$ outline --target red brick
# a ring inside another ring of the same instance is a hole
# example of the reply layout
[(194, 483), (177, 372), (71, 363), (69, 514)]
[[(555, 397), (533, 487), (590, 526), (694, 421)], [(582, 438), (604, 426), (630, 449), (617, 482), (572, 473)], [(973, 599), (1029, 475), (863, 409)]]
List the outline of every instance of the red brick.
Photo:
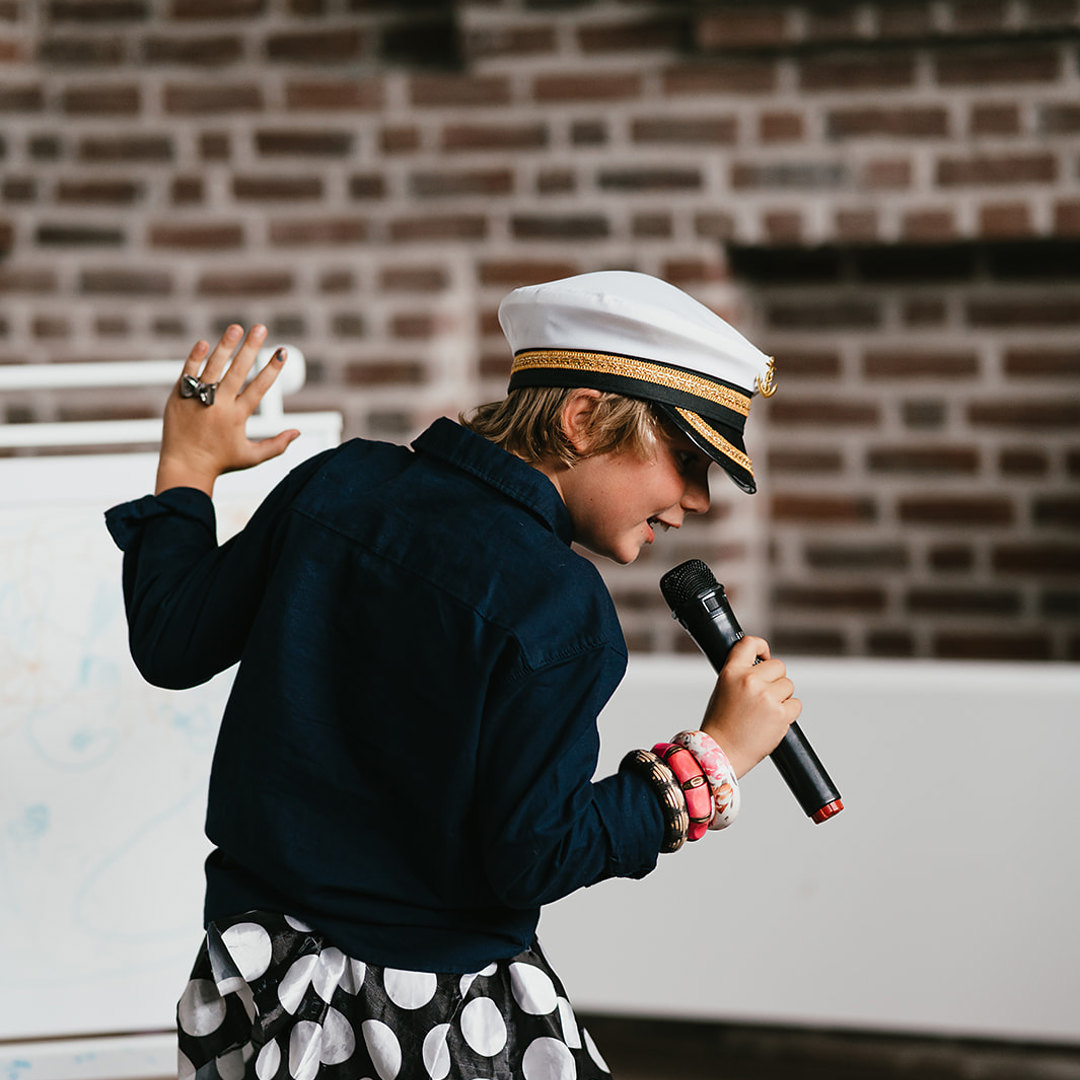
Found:
[(145, 20), (150, 14), (146, 0), (52, 0), (48, 5), (48, 18), (55, 22), (71, 21), (87, 23), (91, 22), (120, 21), (136, 21)]
[(577, 175), (573, 169), (565, 168), (545, 168), (539, 172), (536, 182), (536, 191), (542, 195), (555, 195), (573, 193), (577, 188)]
[(262, 91), (256, 84), (180, 85), (165, 85), (163, 97), (165, 112), (176, 115), (190, 115), (211, 114), (217, 116), (224, 112), (260, 112), (263, 106)]
[(938, 82), (943, 86), (975, 86), (981, 88), (1002, 84), (1052, 82), (1059, 78), (1061, 69), (1060, 56), (1056, 47), (1049, 45), (1011, 45), (1006, 48), (972, 48), (943, 50), (933, 57)]
[(1080, 544), (1073, 544), (1057, 542), (1034, 542), (1022, 544), (1002, 544), (994, 548), (992, 559), (995, 572), (1031, 576), (1045, 576), (1063, 574), (1074, 575), (1080, 572)]
[(233, 197), (239, 200), (294, 201), (320, 199), (323, 194), (323, 180), (316, 176), (271, 176), (251, 175), (249, 176), (234, 176), (232, 183)]
[(465, 30), (464, 47), (465, 56), (473, 60), (489, 59), (495, 57), (536, 55), (555, 52), (557, 42), (555, 27), (546, 25), (529, 26), (486, 27)]
[(223, 161), (229, 159), (231, 152), (231, 140), (228, 134), (221, 132), (203, 132), (199, 138), (199, 152), (204, 161)]
[(1048, 527), (1064, 527), (1074, 529), (1080, 527), (1080, 498), (1073, 496), (1043, 496), (1035, 499), (1033, 505), (1033, 519), (1036, 525)]
[(948, 631), (935, 634), (933, 642), (933, 654), (936, 658), (951, 660), (979, 660), (1018, 661), (1049, 660), (1053, 656), (1049, 636), (1037, 631), (1028, 630), (1022, 633), (1012, 631), (1000, 633)]
[(735, 234), (735, 221), (732, 215), (718, 211), (711, 211), (696, 214), (694, 218), (694, 231), (697, 236), (714, 240), (730, 240)]
[(154, 135), (122, 135), (118, 136), (94, 136), (83, 138), (80, 142), (78, 152), (79, 159), (87, 162), (167, 162), (173, 159), (173, 143), (171, 137)]
[(769, 450), (767, 459), (770, 472), (777, 473), (815, 473), (825, 475), (842, 473), (844, 466), (843, 456), (836, 450), (808, 450), (800, 447), (799, 449), (775, 449)]
[(915, 643), (912, 635), (909, 631), (903, 630), (882, 629), (869, 631), (866, 635), (866, 649), (869, 656), (884, 658), (908, 658), (915, 656)]
[(380, 149), (388, 154), (412, 152), (418, 149), (420, 144), (420, 133), (418, 128), (411, 126), (395, 126), (383, 127), (379, 139)]
[(27, 85), (12, 85), (0, 86), (0, 113), (31, 112), (40, 112), (44, 107), (44, 95), (43, 88), (37, 83)]
[(177, 176), (171, 181), (170, 190), (171, 201), (175, 205), (200, 203), (204, 200), (205, 192), (204, 181), (202, 177), (195, 177)]
[(322, 293), (329, 294), (338, 294), (350, 292), (355, 288), (355, 281), (353, 273), (346, 269), (332, 269), (322, 273), (319, 282), (319, 288)]
[(31, 178), (19, 177), (5, 177), (0, 183), (0, 199), (7, 203), (26, 202), (33, 202), (37, 196), (37, 182)]
[(611, 190), (631, 192), (658, 192), (700, 190), (702, 186), (702, 178), (700, 170), (696, 168), (654, 167), (601, 168), (597, 174), (597, 185), (600, 190)]
[(980, 455), (976, 447), (938, 446), (911, 446), (870, 448), (867, 454), (867, 466), (871, 472), (918, 474), (974, 474), (979, 471)]
[(142, 185), (130, 180), (118, 180), (99, 179), (95, 180), (62, 180), (57, 183), (56, 198), (57, 203), (129, 205), (137, 202), (142, 193)]
[(278, 220), (270, 223), (269, 232), (270, 243), (279, 246), (319, 245), (344, 245), (365, 242), (369, 237), (369, 225), (366, 218), (344, 217), (333, 217), (322, 219), (300, 220)]
[(844, 298), (836, 300), (788, 301), (770, 303), (766, 309), (766, 325), (779, 329), (832, 330), (845, 328), (856, 329), (870, 329), (881, 324), (881, 311), (879, 306), (873, 299)]
[(869, 189), (890, 190), (901, 190), (911, 187), (913, 174), (911, 160), (906, 158), (871, 159), (864, 165), (862, 179), (863, 185)]
[(294, 275), (288, 270), (255, 271), (246, 269), (233, 272), (219, 271), (204, 273), (199, 279), (197, 289), (198, 295), (206, 297), (246, 297), (277, 296), (290, 293), (294, 287)]
[(170, 14), (173, 18), (184, 19), (204, 19), (237, 18), (264, 14), (268, 0), (172, 0)]
[(1062, 28), (1075, 27), (1077, 20), (1077, 5), (1076, 0), (1028, 0), (1026, 7), (1027, 24), (1031, 26), (1054, 27)]
[(201, 222), (197, 224), (159, 224), (151, 226), (149, 232), (149, 243), (152, 248), (179, 249), (203, 249), (216, 250), (235, 248), (243, 246), (245, 239), (243, 226), (231, 223), (213, 224)]
[(427, 339), (435, 335), (438, 331), (438, 320), (433, 314), (426, 312), (400, 314), (393, 316), (390, 322), (391, 333), (395, 338), (408, 340)]
[(1080, 297), (1051, 296), (1008, 297), (1004, 296), (983, 300), (969, 300), (967, 306), (967, 320), (973, 326), (1000, 326), (1021, 325), (1044, 326), (1065, 326), (1080, 325)]
[(1029, 204), (1020, 202), (986, 204), (979, 208), (979, 235), (990, 238), (1013, 238), (1031, 236), (1035, 232)]
[(576, 32), (579, 46), (584, 54), (638, 51), (654, 49), (670, 50), (682, 48), (689, 34), (686, 20), (681, 16), (677, 15), (673, 17), (659, 17), (604, 23), (591, 23), (580, 26)]
[(805, 124), (805, 119), (802, 113), (786, 111), (770, 111), (761, 114), (758, 120), (758, 136), (761, 142), (766, 143), (801, 140), (804, 136)]
[(933, 28), (933, 21), (928, 3), (924, 0), (920, 2), (904, 2), (899, 2), (878, 5), (878, 23), (880, 35), (884, 38), (925, 38), (930, 36)]
[(500, 150), (506, 152), (546, 148), (548, 144), (548, 129), (545, 123), (516, 124), (451, 125), (444, 128), (442, 136), (442, 148), (448, 152)]
[(400, 385), (407, 386), (420, 385), (426, 381), (426, 373), (424, 365), (418, 361), (392, 360), (367, 360), (347, 362), (344, 372), (346, 385), (367, 387)]
[(778, 70), (776, 62), (771, 60), (718, 60), (711, 63), (690, 63), (671, 68), (663, 73), (663, 85), (665, 94), (673, 96), (739, 93), (760, 94), (775, 90), (778, 82)]
[(413, 77), (410, 83), (410, 101), (415, 106), (459, 107), (509, 105), (511, 101), (510, 83), (507, 76), (426, 75)]
[(169, 296), (173, 291), (173, 277), (168, 271), (133, 268), (115, 269), (84, 269), (79, 276), (79, 292), (89, 295), (112, 294), (126, 296)]
[(620, 73), (595, 72), (586, 74), (556, 74), (537, 76), (533, 84), (533, 95), (536, 101), (546, 103), (580, 101), (614, 101), (635, 99), (641, 95), (642, 83), (641, 75), (634, 72)]
[(396, 219), (390, 223), (390, 238), (397, 242), (420, 241), (462, 241), (483, 239), (487, 233), (487, 220), (485, 216), (474, 214), (445, 214), (447, 215), (417, 216)]
[(872, 571), (879, 573), (906, 569), (910, 561), (908, 549), (902, 544), (873, 542), (869, 543), (811, 543), (807, 545), (804, 554), (808, 566), (822, 571), (839, 571), (845, 574), (857, 571)]
[(789, 22), (785, 8), (756, 5), (749, 10), (736, 10), (729, 8), (723, 12), (713, 14), (705, 13), (698, 18), (696, 32), (697, 44), (704, 50), (729, 50), (757, 46), (774, 47), (785, 42), (790, 37)]
[(442, 197), (493, 196), (511, 194), (514, 186), (514, 173), (509, 167), (461, 171), (416, 172), (409, 178), (409, 190), (413, 195), (421, 198)]
[(1029, 476), (1044, 476), (1048, 474), (1050, 466), (1048, 457), (1045, 451), (1016, 448), (1006, 448), (1001, 450), (998, 460), (1000, 473), (1004, 476), (1018, 477)]
[[(38, 244), (44, 246), (70, 247), (83, 246), (119, 246), (126, 242), (126, 233), (119, 227), (103, 225), (42, 223), (36, 227), (35, 239)], [(6, 230), (6, 237), (1, 230), (0, 235), (9, 248), (13, 234), (9, 225)]]
[(357, 60), (364, 53), (365, 37), (356, 26), (341, 26), (316, 31), (300, 31), (292, 29), (285, 33), (272, 34), (267, 37), (265, 44), (266, 55), (270, 60), (322, 64), (337, 64)]
[(969, 378), (977, 376), (979, 370), (978, 359), (974, 353), (962, 352), (918, 351), (880, 351), (871, 349), (864, 357), (862, 364), (864, 375), (869, 378), (911, 378), (915, 379), (938, 378)]
[(1061, 200), (1054, 207), (1054, 232), (1057, 234), (1071, 236), (1080, 235), (1080, 200)]
[(1013, 400), (972, 402), (967, 407), (968, 420), (972, 425), (994, 427), (1043, 429), (1058, 428), (1074, 428), (1080, 424), (1080, 403), (1059, 398), (1051, 400)]
[(610, 233), (610, 226), (607, 217), (600, 214), (541, 215), (523, 214), (511, 217), (511, 234), (517, 239), (531, 239), (561, 241), (583, 241), (607, 237)]
[(924, 242), (940, 242), (954, 239), (958, 232), (953, 208), (926, 208), (908, 211), (903, 214), (901, 224), (901, 235), (906, 240)]
[(899, 499), (898, 512), (900, 521), (906, 524), (917, 524), (941, 526), (982, 526), (1005, 525), (1014, 522), (1014, 509), (1011, 500), (1005, 497), (987, 496), (966, 496), (958, 494), (948, 497), (912, 497)]
[(1020, 134), (1020, 115), (1018, 106), (1011, 103), (994, 103), (971, 106), (970, 129), (973, 135), (1005, 135)]
[(1004, 29), (1005, 23), (1005, 6), (1003, 0), (952, 0), (952, 23), (954, 30), (965, 32), (978, 32)]
[(146, 63), (153, 64), (181, 64), (208, 67), (232, 63), (241, 59), (243, 52), (243, 40), (238, 34), (217, 34), (219, 35), (193, 37), (189, 36), (179, 37), (152, 36), (143, 43), (143, 56)]
[(258, 153), (265, 156), (278, 155), (292, 156), (343, 157), (351, 152), (354, 141), (354, 133), (346, 130), (320, 130), (283, 129), (279, 130), (260, 130), (255, 132), (255, 142)]
[(830, 378), (838, 376), (841, 370), (840, 358), (837, 352), (830, 350), (801, 351), (797, 349), (785, 349), (776, 359), (778, 378), (784, 380), (806, 378)]
[(631, 132), (633, 141), (640, 143), (668, 143), (714, 145), (734, 145), (737, 135), (737, 119), (733, 116), (693, 117), (659, 116), (650, 118), (643, 118), (632, 121)]
[(54, 293), (58, 290), (59, 280), (54, 269), (35, 268), (10, 264), (6, 266), (0, 265), (0, 293), (31, 294), (43, 294)]
[(349, 196), (354, 199), (379, 199), (385, 197), (387, 188), (385, 177), (380, 174), (357, 174), (349, 177)]
[(384, 102), (384, 83), (378, 78), (310, 81), (293, 80), (286, 85), (285, 94), (286, 107), (297, 111), (308, 110), (327, 111), (334, 110), (351, 111), (380, 109)]
[(835, 215), (834, 231), (838, 240), (850, 243), (872, 243), (879, 238), (878, 213), (872, 209), (861, 210), (838, 210)]
[(770, 503), (770, 515), (774, 522), (799, 522), (823, 525), (830, 524), (845, 526), (874, 522), (878, 516), (876, 501), (870, 497), (780, 493), (773, 496)]
[(869, 55), (849, 54), (805, 58), (799, 66), (799, 85), (802, 90), (843, 90), (894, 89), (914, 86), (915, 59), (913, 54), (904, 52)]
[(47, 340), (63, 339), (71, 336), (71, 325), (70, 320), (62, 316), (44, 315), (39, 315), (32, 318), (30, 330), (33, 336), (38, 339)]
[(1071, 379), (1080, 377), (1080, 348), (1074, 347), (1057, 348), (1049, 346), (1033, 348), (1014, 347), (1005, 352), (1004, 369), (1007, 375), (1020, 378), (1038, 378)]
[(875, 403), (867, 401), (840, 400), (833, 396), (818, 399), (800, 396), (794, 399), (781, 400), (780, 395), (769, 405), (770, 417), (781, 427), (810, 424), (828, 428), (876, 426), (880, 420), (879, 406)]
[(943, 186), (981, 184), (1048, 183), (1054, 181), (1058, 173), (1056, 156), (1048, 152), (998, 156), (982, 156), (970, 158), (945, 158), (938, 161), (936, 172), (936, 182)]
[(781, 608), (827, 612), (842, 612), (879, 613), (885, 611), (886, 595), (882, 588), (870, 585), (832, 586), (804, 586), (782, 585), (775, 588), (772, 593), (773, 602)]
[(951, 544), (931, 547), (928, 553), (928, 563), (931, 569), (940, 573), (968, 573), (975, 565), (975, 554), (969, 545)]
[(60, 98), (63, 111), (70, 115), (92, 115), (105, 116), (136, 115), (141, 109), (141, 95), (139, 85), (66, 86)]
[(439, 292), (447, 289), (451, 283), (449, 272), (439, 266), (404, 266), (384, 268), (380, 273), (379, 283), (381, 291), (392, 292), (423, 293)]
[(683, 288), (688, 288), (696, 285), (720, 282), (728, 279), (724, 267), (713, 259), (691, 258), (671, 258), (664, 261), (661, 271), (663, 279)]
[(827, 135), (832, 138), (842, 138), (866, 136), (885, 136), (897, 138), (933, 138), (946, 136), (949, 132), (949, 114), (943, 106), (900, 106), (892, 108), (861, 106), (852, 108), (839, 108), (831, 110), (827, 116)]
[(804, 630), (779, 627), (770, 636), (770, 644), (777, 655), (843, 656), (849, 651), (847, 640), (843, 632), (825, 629)]
[(488, 260), (481, 261), (478, 270), (478, 277), (481, 284), (487, 286), (499, 286), (508, 289), (570, 276), (580, 272), (580, 267), (574, 261), (564, 260)]
[(904, 323), (909, 326), (917, 327), (944, 324), (947, 313), (945, 301), (939, 298), (926, 296), (906, 299), (902, 302), (902, 311)]
[[(101, 36), (90, 37), (82, 36), (72, 38), (64, 37), (46, 37), (39, 42), (36, 53), (37, 62), (53, 66), (73, 67), (84, 66), (109, 66), (121, 64), (126, 57), (126, 41), (121, 35), (107, 37)], [(17, 55), (3, 56), (10, 47), (9, 43), (0, 42), (0, 59), (14, 61), (27, 59)]]

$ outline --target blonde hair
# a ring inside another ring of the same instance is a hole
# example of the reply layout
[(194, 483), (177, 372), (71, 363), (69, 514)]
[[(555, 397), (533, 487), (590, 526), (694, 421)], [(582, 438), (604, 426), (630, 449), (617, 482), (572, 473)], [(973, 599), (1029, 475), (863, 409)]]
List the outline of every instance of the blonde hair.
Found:
[(587, 457), (629, 449), (645, 460), (655, 452), (658, 434), (665, 428), (664, 421), (648, 401), (610, 392), (601, 392), (589, 417), (588, 435), (591, 440), (587, 453), (580, 453), (567, 436), (562, 423), (563, 407), (575, 388), (553, 387), (526, 387), (511, 391), (502, 401), (479, 406), (467, 417), (464, 413), (458, 418), (465, 427), (530, 463), (555, 462), (570, 467)]

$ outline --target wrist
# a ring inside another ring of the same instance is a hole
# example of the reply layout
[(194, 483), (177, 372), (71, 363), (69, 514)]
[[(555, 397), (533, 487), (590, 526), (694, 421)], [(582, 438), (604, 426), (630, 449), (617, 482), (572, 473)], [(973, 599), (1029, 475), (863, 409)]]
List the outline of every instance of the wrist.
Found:
[(199, 469), (190, 463), (163, 458), (159, 460), (156, 478), (154, 495), (156, 495), (172, 488), (185, 487), (197, 489), (212, 497), (215, 483), (218, 474), (210, 470)]

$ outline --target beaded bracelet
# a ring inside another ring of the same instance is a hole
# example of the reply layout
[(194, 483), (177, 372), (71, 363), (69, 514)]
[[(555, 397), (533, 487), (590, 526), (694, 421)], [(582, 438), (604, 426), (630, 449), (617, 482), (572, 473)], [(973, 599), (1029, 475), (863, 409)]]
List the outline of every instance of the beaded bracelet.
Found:
[(713, 799), (713, 815), (708, 827), (712, 830), (722, 829), (732, 824), (739, 812), (741, 801), (738, 783), (734, 769), (721, 747), (705, 731), (683, 731), (673, 737), (672, 742), (688, 749), (696, 758), (711, 786)]
[(685, 797), (689, 818), (688, 841), (695, 841), (704, 836), (714, 813), (713, 798), (711, 788), (699, 763), (689, 750), (675, 743), (667, 742), (654, 745), (653, 750), (669, 767), (682, 788)]
[(647, 781), (660, 802), (664, 820), (664, 834), (660, 852), (669, 853), (679, 850), (686, 840), (689, 828), (689, 816), (683, 791), (671, 770), (655, 753), (641, 749), (630, 751), (622, 760), (618, 771), (629, 771), (640, 775)]

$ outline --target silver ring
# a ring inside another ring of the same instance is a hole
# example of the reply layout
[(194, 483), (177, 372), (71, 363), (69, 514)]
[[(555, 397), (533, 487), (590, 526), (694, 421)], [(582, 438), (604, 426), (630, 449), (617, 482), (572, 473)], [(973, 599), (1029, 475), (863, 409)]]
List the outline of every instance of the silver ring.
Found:
[(183, 398), (197, 398), (203, 406), (208, 407), (214, 404), (215, 393), (218, 383), (207, 383), (200, 380), (196, 377), (185, 373), (180, 379), (179, 386), (179, 395)]

